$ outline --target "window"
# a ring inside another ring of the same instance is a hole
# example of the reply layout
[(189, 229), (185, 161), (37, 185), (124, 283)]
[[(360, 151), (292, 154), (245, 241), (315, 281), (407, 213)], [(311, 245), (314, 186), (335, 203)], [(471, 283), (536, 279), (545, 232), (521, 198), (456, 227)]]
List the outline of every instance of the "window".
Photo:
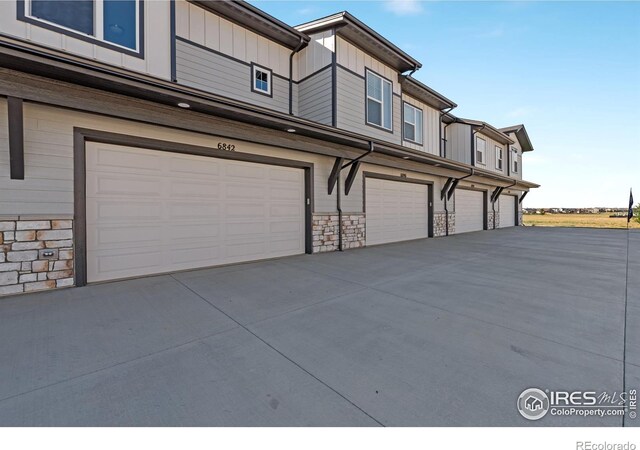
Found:
[(476, 140), (476, 161), (475, 159), (476, 164), (480, 164), (485, 165), (485, 156), (486, 142), (484, 139), (477, 137)]
[(271, 96), (271, 82), (272, 74), (271, 70), (263, 68), (259, 66), (252, 64), (252, 91), (258, 93), (266, 95)]
[(514, 173), (518, 173), (519, 168), (518, 165), (518, 153), (516, 149), (513, 149), (512, 152), (512, 172)]
[(496, 158), (496, 169), (499, 170), (503, 170), (503, 150), (500, 146), (495, 146)]
[(423, 111), (405, 102), (403, 109), (403, 136), (405, 140), (413, 142), (422, 145), (423, 141)]
[(367, 124), (381, 127), (392, 131), (392, 83), (368, 70), (366, 72), (366, 95), (367, 99), (366, 110), (366, 120)]
[(54, 25), (59, 32), (68, 31), (64, 34), (88, 37), (126, 49), (137, 51), (140, 46), (140, 32), (138, 28), (139, 14), (139, 0), (60, 0), (56, 1), (44, 0), (24, 0), (24, 13), (27, 18), (32, 19), (32, 23), (47, 25)]

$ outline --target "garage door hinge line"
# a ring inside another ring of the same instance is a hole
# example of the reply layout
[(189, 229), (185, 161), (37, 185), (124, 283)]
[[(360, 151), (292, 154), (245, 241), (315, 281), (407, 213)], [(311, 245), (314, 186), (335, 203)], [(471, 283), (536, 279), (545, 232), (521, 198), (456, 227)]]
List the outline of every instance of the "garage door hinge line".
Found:
[(344, 395), (323, 381), (286, 355), (254, 332), (238, 321), (233, 317), (209, 301), (183, 282), (172, 275), (168, 275), (178, 283), (198, 297), (213, 308), (234, 322), (240, 327), (291, 363), (340, 397), (382, 427), (386, 426), (384, 424), (372, 416)]

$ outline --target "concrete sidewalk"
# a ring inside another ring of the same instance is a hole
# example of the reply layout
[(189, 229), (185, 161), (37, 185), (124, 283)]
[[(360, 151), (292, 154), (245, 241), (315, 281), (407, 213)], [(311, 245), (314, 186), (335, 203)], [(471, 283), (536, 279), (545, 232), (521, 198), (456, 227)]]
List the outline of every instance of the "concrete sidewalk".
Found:
[[(111, 283), (2, 299), (0, 308), (0, 426), (112, 426), (438, 426), (621, 425), (621, 417), (589, 418), (547, 416), (536, 423), (525, 420), (516, 409), (517, 396), (526, 388), (621, 392), (623, 380), (623, 336), (627, 232), (612, 230), (517, 228), (380, 246), (344, 252), (304, 256)], [(640, 388), (640, 232), (630, 232), (626, 370), (627, 388)]]

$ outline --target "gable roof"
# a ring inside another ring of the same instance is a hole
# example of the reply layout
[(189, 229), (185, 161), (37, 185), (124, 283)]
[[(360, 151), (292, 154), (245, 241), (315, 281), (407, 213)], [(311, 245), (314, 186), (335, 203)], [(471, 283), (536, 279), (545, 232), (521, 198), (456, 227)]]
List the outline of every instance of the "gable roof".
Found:
[(511, 126), (509, 127), (501, 128), (500, 131), (506, 134), (510, 133), (514, 133), (519, 142), (523, 152), (532, 151), (534, 150), (525, 127), (522, 123), (518, 125)]
[(421, 63), (406, 53), (368, 26), (346, 11), (344, 11), (296, 26), (296, 30), (306, 33), (314, 33), (331, 29), (336, 29), (336, 34), (342, 37), (386, 64), (402, 73), (411, 70), (416, 70), (423, 66)]
[(403, 93), (415, 98), (441, 111), (457, 107), (457, 104), (436, 91), (410, 76), (400, 75), (399, 78)]
[(309, 42), (310, 38), (305, 34), (301, 32), (261, 10), (242, 0), (187, 0), (221, 16), (237, 24), (250, 29), (253, 31), (290, 49), (301, 48)]

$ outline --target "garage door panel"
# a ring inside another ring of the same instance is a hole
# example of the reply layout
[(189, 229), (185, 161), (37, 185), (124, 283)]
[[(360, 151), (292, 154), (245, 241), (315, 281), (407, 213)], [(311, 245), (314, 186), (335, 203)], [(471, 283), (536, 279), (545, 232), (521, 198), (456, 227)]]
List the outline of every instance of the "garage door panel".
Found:
[[(304, 170), (298, 169), (133, 148), (126, 148), (88, 143), (87, 150), (87, 266), (88, 281), (99, 281), (304, 253), (305, 217)], [(139, 175), (113, 169), (115, 155), (121, 154), (143, 173)], [(155, 165), (153, 170), (141, 167), (152, 159)], [(96, 188), (103, 182), (101, 190)]]
[(169, 183), (169, 193), (171, 197), (188, 199), (197, 198), (205, 198), (209, 200), (220, 196), (221, 187), (219, 183), (200, 181), (177, 181)]
[(141, 151), (133, 153), (127, 151), (114, 149), (114, 147), (105, 145), (97, 145), (100, 150), (97, 154), (87, 155), (87, 167), (93, 167), (100, 166), (103, 172), (128, 173), (137, 173), (146, 174), (160, 171), (162, 167), (162, 160), (160, 156), (157, 152), (149, 151)]
[(476, 231), (480, 231), (484, 229), (484, 193), (480, 191), (475, 191), (458, 188), (455, 192), (455, 230), (456, 234)]
[(366, 243), (370, 245), (407, 240), (424, 238), (428, 237), (428, 185), (370, 178), (366, 182)]
[(87, 197), (87, 206), (86, 210), (87, 218), (87, 224), (94, 224), (98, 222), (107, 223), (121, 222), (128, 219), (131, 215), (135, 215), (138, 220), (156, 221), (161, 220), (163, 213), (163, 206), (157, 202), (138, 202), (130, 201), (125, 198), (123, 198), (118, 201), (108, 201)]

